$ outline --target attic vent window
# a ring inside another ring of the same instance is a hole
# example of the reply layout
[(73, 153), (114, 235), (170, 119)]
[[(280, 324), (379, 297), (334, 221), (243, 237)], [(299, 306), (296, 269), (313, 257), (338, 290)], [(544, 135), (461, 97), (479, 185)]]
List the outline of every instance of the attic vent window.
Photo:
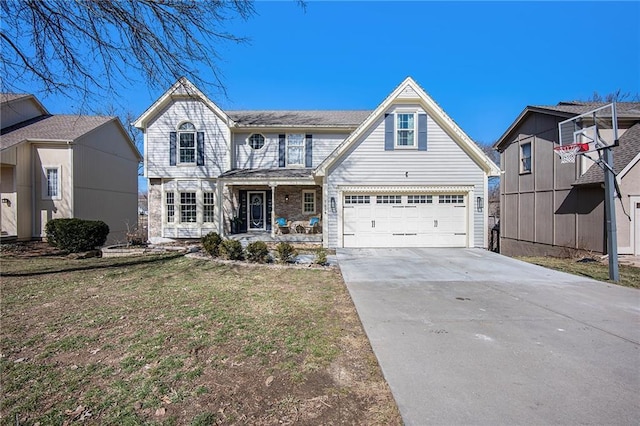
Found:
[(249, 137), (248, 142), (252, 149), (256, 150), (260, 149), (264, 146), (265, 140), (264, 136), (260, 134), (253, 134)]

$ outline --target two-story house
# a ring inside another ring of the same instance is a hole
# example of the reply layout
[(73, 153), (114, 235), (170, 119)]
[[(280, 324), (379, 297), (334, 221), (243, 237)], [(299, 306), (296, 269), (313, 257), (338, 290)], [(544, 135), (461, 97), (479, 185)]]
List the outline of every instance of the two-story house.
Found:
[(307, 222), (314, 217), (319, 219), (323, 246), (332, 247), (487, 247), (487, 177), (497, 175), (500, 170), (482, 151), (411, 78), (406, 78), (374, 111), (223, 111), (185, 78), (181, 78), (138, 118), (134, 125), (144, 132), (144, 171), (148, 180), (149, 240), (198, 238), (213, 230), (227, 236), (235, 222), (235, 231), (268, 235), (277, 232), (276, 220)]
[(78, 115), (53, 115), (31, 94), (2, 94), (0, 98), (1, 143), (0, 218), (3, 239), (31, 240), (44, 238), (47, 220), (58, 218), (75, 218), (104, 221), (110, 228), (108, 243), (126, 242), (128, 229), (137, 225), (137, 182), (138, 166), (143, 159), (117, 117)]
[[(569, 256), (578, 251), (606, 253), (606, 227), (604, 207), (604, 173), (598, 165), (584, 157), (578, 156), (575, 163), (562, 163), (553, 150), (559, 143), (558, 123), (603, 106), (604, 103), (562, 102), (551, 106), (527, 106), (493, 146), (501, 153), (501, 216), (500, 247), (502, 253), (509, 255)], [(612, 148), (616, 177), (621, 194), (615, 202), (618, 250), (620, 254), (640, 254), (640, 102), (621, 102), (617, 104), (619, 146)], [(598, 155), (591, 152), (592, 159)]]

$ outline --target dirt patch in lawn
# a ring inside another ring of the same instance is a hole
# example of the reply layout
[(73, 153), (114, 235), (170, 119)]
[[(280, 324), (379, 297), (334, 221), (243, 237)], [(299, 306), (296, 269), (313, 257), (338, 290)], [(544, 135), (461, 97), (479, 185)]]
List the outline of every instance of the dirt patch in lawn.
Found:
[[(182, 257), (129, 265), (104, 266), (105, 259), (85, 259), (86, 265), (95, 262), (100, 268), (32, 276), (2, 277), (2, 329), (0, 333), (0, 363), (4, 394), (0, 411), (2, 424), (69, 424), (80, 422), (91, 424), (280, 424), (349, 424), (388, 425), (401, 424), (401, 418), (337, 269), (287, 269), (227, 264)], [(44, 258), (27, 256), (21, 260), (26, 268), (34, 268)], [(15, 258), (12, 267), (18, 271), (20, 259)]]

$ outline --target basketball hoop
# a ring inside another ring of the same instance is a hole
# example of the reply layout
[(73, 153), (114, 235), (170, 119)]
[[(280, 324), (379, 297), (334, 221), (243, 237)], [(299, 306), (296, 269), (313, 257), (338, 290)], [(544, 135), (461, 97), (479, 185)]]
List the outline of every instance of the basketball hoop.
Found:
[(576, 156), (579, 152), (583, 152), (588, 151), (589, 147), (589, 143), (572, 143), (574, 144), (562, 145), (554, 147), (554, 152), (559, 155), (562, 163), (575, 163)]

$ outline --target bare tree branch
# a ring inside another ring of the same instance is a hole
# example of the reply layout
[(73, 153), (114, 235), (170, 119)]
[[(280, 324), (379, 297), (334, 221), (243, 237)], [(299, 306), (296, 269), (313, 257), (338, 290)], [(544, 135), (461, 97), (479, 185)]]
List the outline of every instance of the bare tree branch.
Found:
[[(2, 91), (34, 91), (25, 85), (35, 83), (44, 93), (57, 93), (78, 99), (97, 98), (116, 94), (119, 89), (126, 86), (132, 75), (141, 77), (150, 88), (165, 88), (182, 76), (186, 76), (199, 86), (226, 94), (220, 65), (221, 57), (219, 47), (225, 43), (245, 43), (247, 39), (223, 30), (230, 19), (248, 19), (255, 13), (253, 1), (187, 0), (1, 0), (0, 5), (0, 47), (2, 51), (0, 63), (3, 74)], [(213, 75), (212, 82), (201, 76), (206, 73)]]

